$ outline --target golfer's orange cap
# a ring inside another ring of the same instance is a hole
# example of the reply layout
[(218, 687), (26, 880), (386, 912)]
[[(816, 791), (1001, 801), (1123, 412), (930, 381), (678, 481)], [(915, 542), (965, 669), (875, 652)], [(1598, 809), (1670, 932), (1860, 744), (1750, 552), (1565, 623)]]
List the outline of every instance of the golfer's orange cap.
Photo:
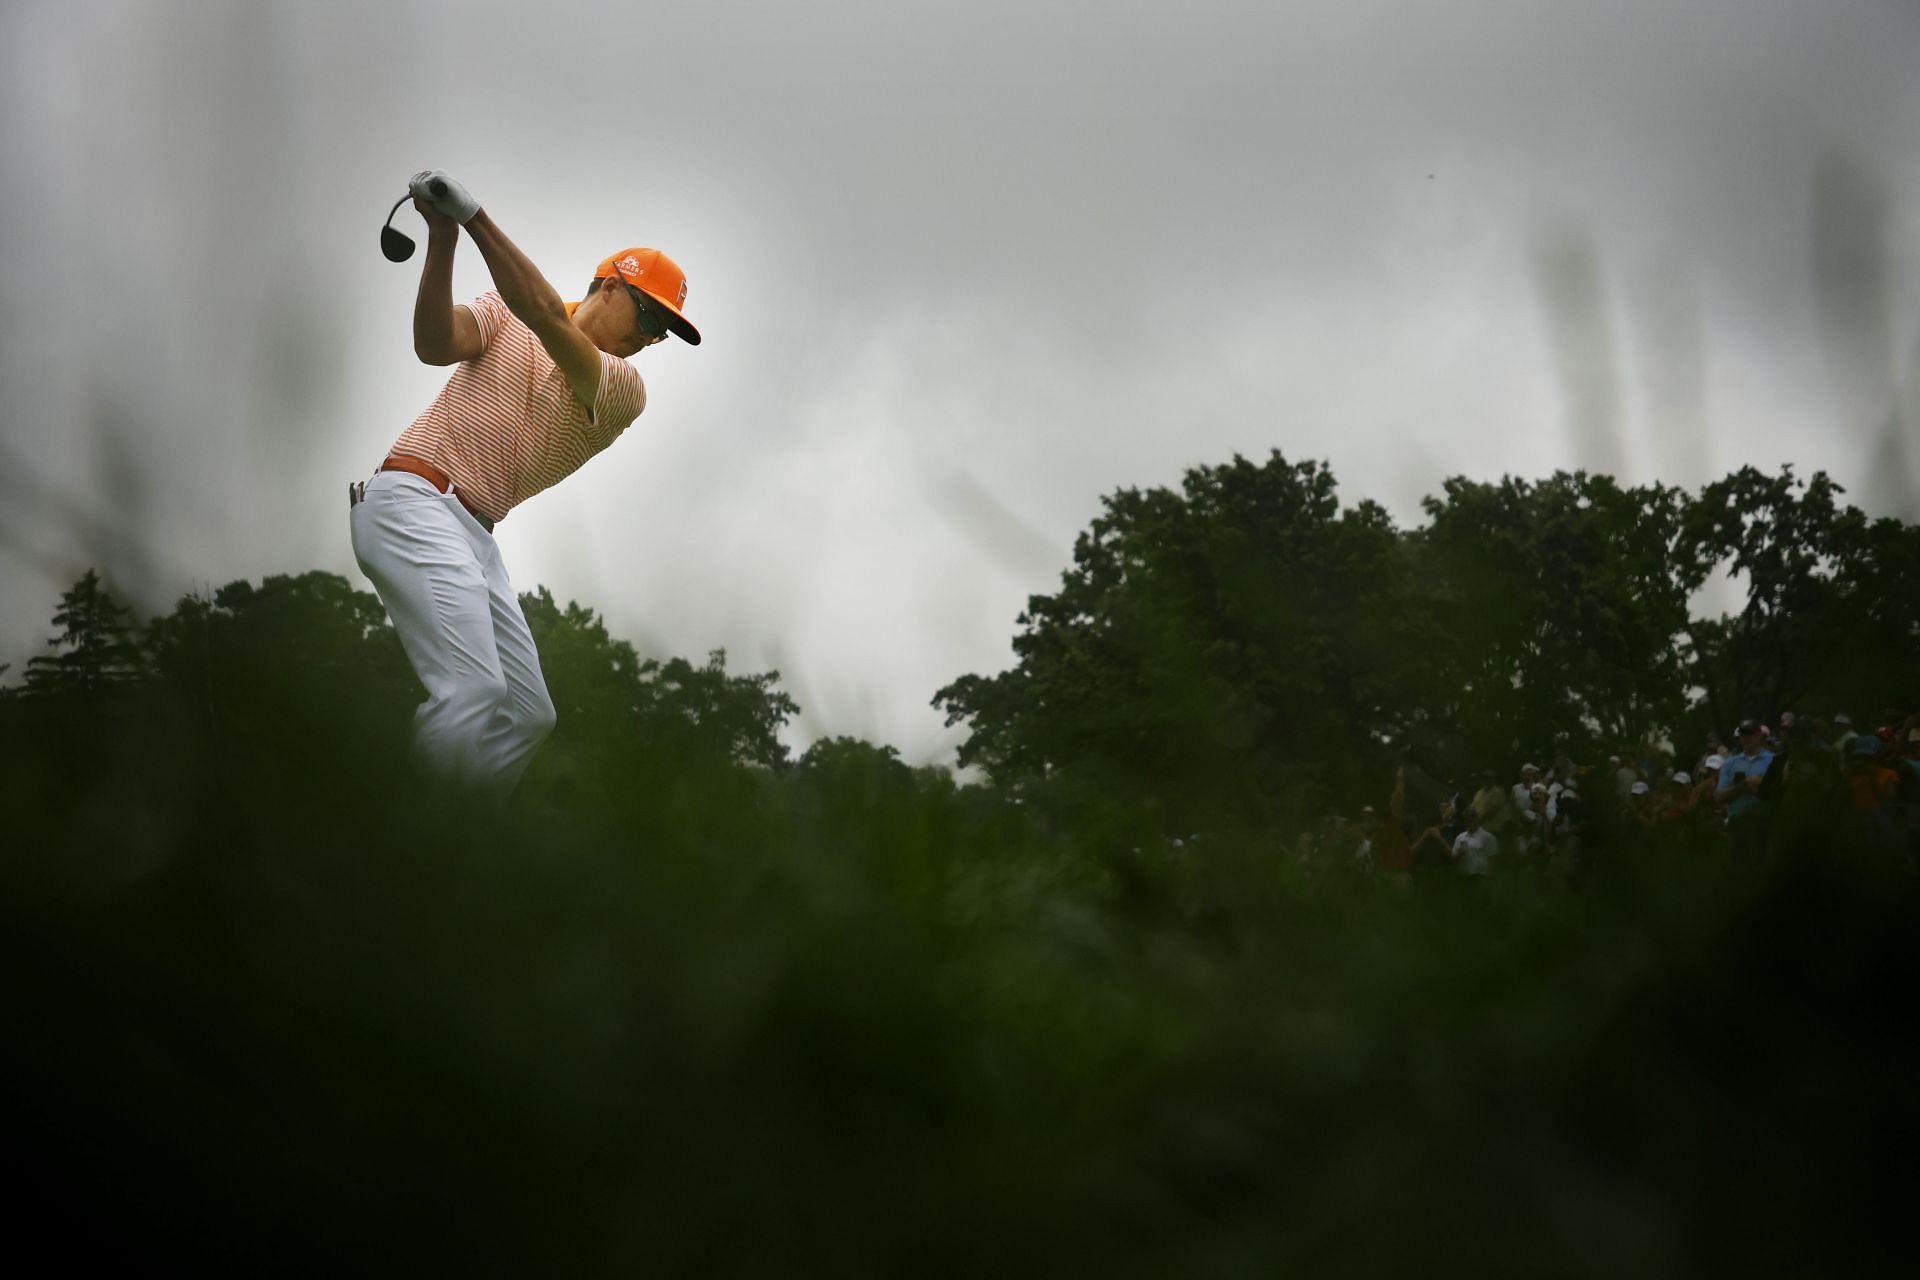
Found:
[(657, 249), (632, 247), (619, 251), (602, 261), (596, 269), (594, 279), (605, 279), (617, 275), (645, 293), (669, 315), (669, 328), (686, 342), (697, 345), (702, 340), (698, 331), (681, 312), (688, 294), (685, 272), (669, 257)]

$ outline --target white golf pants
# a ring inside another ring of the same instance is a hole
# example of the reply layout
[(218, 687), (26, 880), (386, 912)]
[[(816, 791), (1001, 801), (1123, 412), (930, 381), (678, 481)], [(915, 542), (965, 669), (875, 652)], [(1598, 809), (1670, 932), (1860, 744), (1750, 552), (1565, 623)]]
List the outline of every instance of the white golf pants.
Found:
[(532, 636), (495, 541), (450, 491), (442, 495), (425, 479), (407, 472), (383, 471), (367, 480), (364, 499), (350, 508), (351, 539), (356, 558), (387, 609), (412, 666), (429, 694), (415, 715), (413, 749), (416, 765), (436, 775), (511, 791), (555, 723), (556, 711), (546, 688)]

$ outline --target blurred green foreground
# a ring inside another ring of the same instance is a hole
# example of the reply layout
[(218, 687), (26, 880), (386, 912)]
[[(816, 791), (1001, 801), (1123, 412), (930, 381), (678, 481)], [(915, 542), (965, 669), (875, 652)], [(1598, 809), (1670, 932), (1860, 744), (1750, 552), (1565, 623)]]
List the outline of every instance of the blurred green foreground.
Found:
[(636, 756), (631, 788), (499, 813), (418, 792), (397, 752), (405, 725), (364, 726), (319, 706), (263, 703), (217, 747), (158, 695), (101, 698), (82, 721), (29, 701), (6, 711), (4, 926), (11, 1154), (30, 1188), (21, 1227), (77, 1256), (188, 1257), (262, 1271), (441, 1268), (544, 1274), (1066, 1274), (1237, 1276), (1288, 1271), (1692, 1276), (1777, 1268), (1858, 1275), (1885, 1260), (1911, 1204), (1916, 903), (1911, 877), (1797, 847), (1767, 866), (1624, 855), (1581, 889), (1537, 877), (1393, 884), (1336, 868), (1311, 874), (1251, 836), (1177, 848), (1128, 829), (1119, 813), (1061, 796), (1061, 816), (908, 771), (880, 751), (847, 743), (783, 774), (689, 759), (681, 770)]

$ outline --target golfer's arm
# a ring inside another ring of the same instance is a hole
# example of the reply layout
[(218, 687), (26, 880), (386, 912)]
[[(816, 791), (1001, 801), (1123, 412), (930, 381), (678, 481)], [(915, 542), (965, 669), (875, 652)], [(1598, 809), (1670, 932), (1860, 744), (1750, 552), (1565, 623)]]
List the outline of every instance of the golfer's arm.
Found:
[(450, 224), (445, 230), (435, 227), (430, 231), (426, 259), (422, 272), (414, 315), (413, 336), (416, 355), (422, 362), (434, 365), (448, 365), (477, 357), (482, 350), (478, 326), (470, 311), (454, 308), (451, 295), (452, 262), (458, 241), (458, 227)]
[(537, 337), (566, 378), (577, 399), (591, 410), (597, 397), (601, 374), (600, 352), (593, 343), (572, 321), (559, 294), (525, 255), (505, 235), (482, 208), (465, 225), (488, 265), (495, 285), (509, 309)]

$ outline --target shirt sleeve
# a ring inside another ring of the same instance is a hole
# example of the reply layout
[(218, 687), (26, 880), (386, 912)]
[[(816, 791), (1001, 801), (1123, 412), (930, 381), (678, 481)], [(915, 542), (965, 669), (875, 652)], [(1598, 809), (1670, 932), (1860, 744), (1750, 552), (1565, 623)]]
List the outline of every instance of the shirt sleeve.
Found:
[(632, 365), (625, 360), (601, 351), (601, 380), (589, 421), (608, 437), (617, 435), (638, 417), (645, 407), (646, 395), (643, 381)]
[(490, 346), (495, 336), (511, 317), (511, 313), (498, 291), (488, 291), (464, 306), (473, 314), (477, 324), (483, 353)]

